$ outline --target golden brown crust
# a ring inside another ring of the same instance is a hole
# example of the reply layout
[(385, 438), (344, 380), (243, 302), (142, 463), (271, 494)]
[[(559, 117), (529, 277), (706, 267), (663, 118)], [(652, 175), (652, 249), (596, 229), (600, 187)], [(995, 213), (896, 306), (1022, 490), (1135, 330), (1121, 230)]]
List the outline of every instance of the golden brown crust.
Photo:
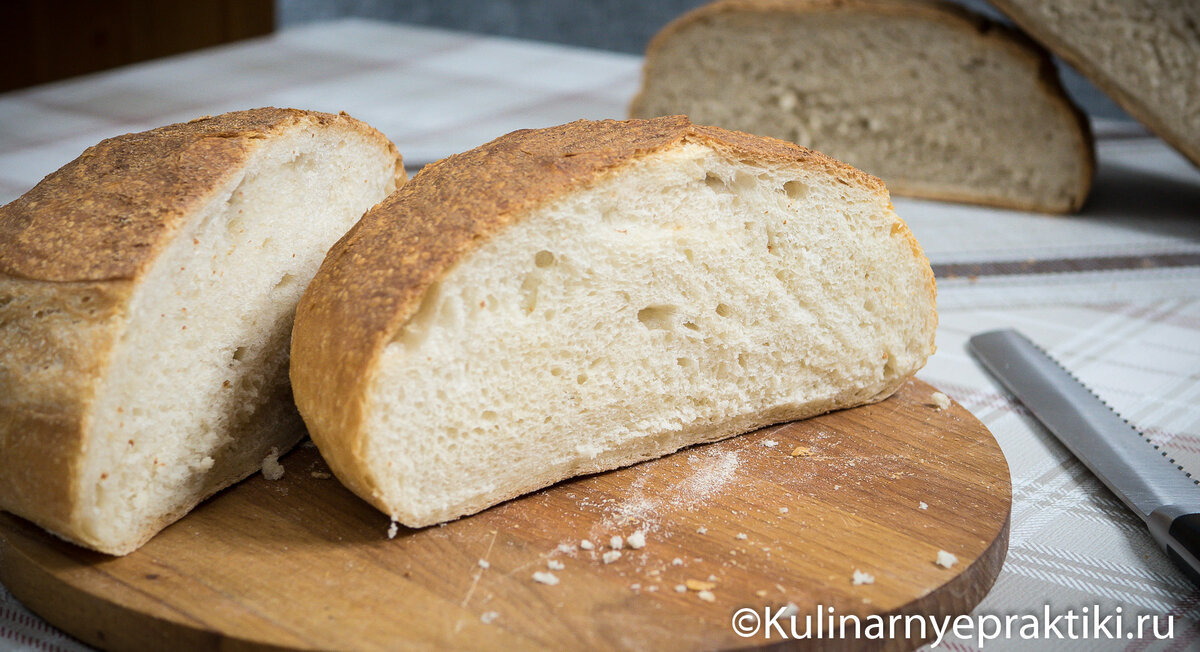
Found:
[(967, 30), (1000, 43), (1015, 56), (1036, 62), (1038, 72), (1038, 80), (1044, 91), (1078, 126), (1078, 147), (1084, 164), (1075, 194), (1067, 204), (1049, 205), (1039, 201), (1021, 201), (990, 197), (927, 185), (917, 186), (891, 180), (889, 187), (894, 194), (946, 201), (968, 202), (1011, 209), (1063, 213), (1076, 212), (1081, 208), (1090, 190), (1095, 171), (1094, 139), (1087, 116), (1070, 99), (1062, 85), (1049, 53), (1022, 33), (946, 0), (718, 0), (686, 13), (672, 21), (654, 36), (647, 47), (641, 85), (630, 106), (630, 117), (649, 117), (641, 107), (647, 87), (650, 68), (666, 42), (689, 27), (723, 14), (745, 12), (798, 14), (833, 11), (856, 11), (921, 17), (941, 22), (953, 28)]
[(173, 236), (186, 216), (201, 206), (223, 182), (233, 176), (256, 148), (255, 142), (303, 121), (353, 124), (386, 142), (378, 132), (347, 116), (276, 108), (262, 108), (224, 114), (106, 139), (50, 175), (23, 196), (0, 208), (0, 273), (15, 277), (52, 281), (94, 281), (135, 278)]
[(89, 437), (91, 408), (97, 388), (106, 374), (113, 348), (124, 329), (128, 305), (142, 274), (195, 211), (242, 168), (262, 140), (305, 121), (317, 125), (337, 125), (365, 134), (396, 155), (396, 178), (403, 179), (403, 167), (393, 145), (381, 133), (347, 116), (266, 107), (205, 118), (105, 140), (45, 179), (23, 196), (0, 209), (0, 508), (27, 518), (69, 540), (112, 554), (128, 553), (183, 513), (167, 515), (147, 532), (129, 533), (132, 547), (90, 540), (78, 525), (79, 468)]
[(546, 129), (516, 131), (470, 151), (430, 164), (389, 198), (374, 208), (331, 250), (300, 302), (293, 331), (291, 373), (296, 402), (314, 439), (337, 476), (355, 492), (386, 510), (370, 481), (361, 449), (366, 393), (383, 349), (417, 310), (427, 290), (475, 247), (537, 206), (571, 191), (581, 189), (636, 159), (687, 142), (702, 143), (735, 156), (768, 163), (788, 163), (819, 169), (846, 182), (886, 195), (887, 190), (879, 179), (818, 153), (785, 141), (692, 124), (683, 115), (645, 120), (615, 121), (578, 121)]
[(1177, 133), (1163, 120), (1159, 118), (1159, 113), (1148, 103), (1151, 99), (1141, 94), (1129, 91), (1092, 60), (1060, 38), (1050, 26), (1024, 11), (1020, 4), (1009, 0), (994, 0), (993, 4), (1023, 29), (1088, 78), (1110, 97), (1117, 101), (1126, 111), (1180, 151), (1196, 166), (1200, 168), (1200, 148), (1195, 139), (1190, 140), (1183, 134)]

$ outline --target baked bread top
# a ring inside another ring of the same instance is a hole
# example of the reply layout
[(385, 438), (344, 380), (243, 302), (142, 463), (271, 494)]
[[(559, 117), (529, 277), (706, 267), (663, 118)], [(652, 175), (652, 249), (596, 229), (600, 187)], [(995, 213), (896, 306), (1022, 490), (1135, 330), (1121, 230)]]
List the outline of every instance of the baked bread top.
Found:
[[(237, 173), (254, 149), (255, 142), (305, 120), (324, 125), (339, 122), (397, 150), (383, 135), (349, 116), (276, 108), (260, 108), (210, 117), (105, 139), (37, 184), (32, 190), (0, 209), (0, 274), (33, 280), (62, 281), (132, 280), (141, 274), (178, 229), (186, 216), (203, 204), (222, 183)], [(397, 177), (404, 175), (398, 162)]]
[[(685, 143), (701, 143), (737, 157), (821, 169), (844, 183), (887, 195), (881, 180), (819, 153), (788, 142), (693, 124), (683, 115), (646, 120), (614, 121), (578, 121), (547, 129), (516, 131), (475, 149), (428, 165), (402, 188), (370, 211), (330, 252), (298, 307), (294, 334), (291, 372), (298, 403), (309, 427), (352, 441), (323, 452), (335, 470), (357, 468), (361, 463), (361, 426), (366, 392), (382, 350), (416, 312), (430, 287), (478, 244), (540, 204), (590, 184), (640, 157)], [(907, 236), (915, 255), (926, 260), (906, 227), (900, 221), (896, 227)], [(338, 477), (350, 482), (366, 473), (341, 472)], [(935, 292), (931, 273), (926, 287), (931, 297)], [(370, 487), (352, 487), (361, 494), (371, 494)], [(336, 387), (337, 391), (316, 391), (321, 387)]]

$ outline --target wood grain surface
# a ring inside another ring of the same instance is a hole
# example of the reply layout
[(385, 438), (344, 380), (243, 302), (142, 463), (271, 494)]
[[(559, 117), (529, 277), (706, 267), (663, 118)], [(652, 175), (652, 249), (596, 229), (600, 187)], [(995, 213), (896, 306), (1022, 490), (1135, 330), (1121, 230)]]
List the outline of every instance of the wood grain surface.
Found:
[[(389, 520), (339, 485), (313, 447), (303, 447), (282, 459), (287, 475), (273, 483), (258, 475), (211, 499), (131, 555), (115, 559), (62, 542), (17, 517), (0, 514), (0, 579), (21, 601), (52, 623), (91, 644), (108, 649), (239, 649), (272, 647), (310, 649), (713, 649), (781, 643), (778, 635), (743, 638), (735, 633), (730, 621), (740, 608), (797, 606), (799, 632), (819, 605), (840, 614), (965, 614), (987, 593), (1007, 552), (1011, 486), (1006, 460), (988, 430), (959, 405), (938, 411), (930, 401), (931, 387), (914, 379), (886, 402), (771, 428), (619, 470), (575, 479), (442, 526), (398, 532), (388, 539)], [(800, 642), (808, 649), (910, 649), (919, 640), (834, 640), (827, 637)], [(624, 536), (643, 530), (647, 544), (605, 564), (611, 536)], [(710, 603), (695, 590), (676, 591), (689, 580), (712, 583)], [(958, 556), (950, 570), (934, 563), (940, 549)], [(534, 572), (550, 572), (560, 581), (554, 586), (533, 581)], [(852, 584), (855, 569), (875, 576), (871, 584)], [(584, 538), (596, 544), (592, 551), (578, 548)]]

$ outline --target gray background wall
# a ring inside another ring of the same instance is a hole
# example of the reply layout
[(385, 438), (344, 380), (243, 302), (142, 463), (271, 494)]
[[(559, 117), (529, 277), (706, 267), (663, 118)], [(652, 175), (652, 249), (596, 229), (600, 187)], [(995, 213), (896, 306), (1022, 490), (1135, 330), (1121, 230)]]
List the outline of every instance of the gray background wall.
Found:
[[(705, 4), (707, 0), (276, 0), (276, 21), (280, 29), (313, 22), (348, 17), (359, 17), (545, 41), (631, 53), (641, 53), (653, 34), (675, 17), (694, 7)], [(1130, 119), (1123, 111), (1084, 78), (1060, 62), (1060, 69), (1067, 89), (1088, 113), (1105, 118)], [(984, 0), (955, 0), (997, 20), (1003, 17)]]

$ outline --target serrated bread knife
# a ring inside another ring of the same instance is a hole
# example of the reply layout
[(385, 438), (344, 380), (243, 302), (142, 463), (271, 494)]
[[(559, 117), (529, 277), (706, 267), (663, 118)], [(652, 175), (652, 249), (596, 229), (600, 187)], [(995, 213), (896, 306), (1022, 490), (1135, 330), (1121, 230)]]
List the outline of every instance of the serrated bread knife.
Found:
[(1200, 585), (1200, 487), (1178, 465), (1049, 356), (1016, 330), (1008, 329), (981, 333), (970, 338), (968, 349), (1012, 394), (1116, 495), (1147, 524), (1151, 534), (1171, 559), (1196, 583)]

